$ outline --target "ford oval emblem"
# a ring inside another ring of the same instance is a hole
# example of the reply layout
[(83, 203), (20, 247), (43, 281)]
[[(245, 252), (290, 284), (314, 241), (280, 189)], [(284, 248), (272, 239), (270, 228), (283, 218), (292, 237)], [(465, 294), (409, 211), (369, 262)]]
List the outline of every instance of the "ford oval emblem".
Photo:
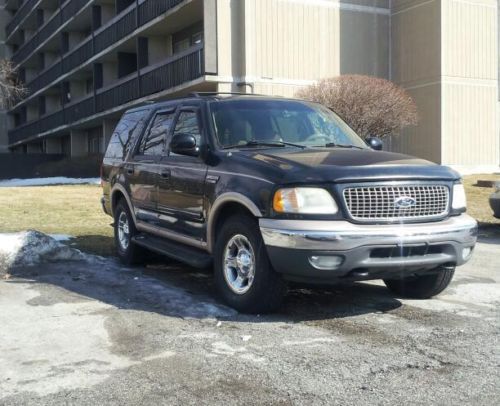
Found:
[(398, 209), (407, 209), (415, 206), (417, 203), (416, 199), (406, 196), (402, 196), (397, 198), (394, 202), (394, 206)]

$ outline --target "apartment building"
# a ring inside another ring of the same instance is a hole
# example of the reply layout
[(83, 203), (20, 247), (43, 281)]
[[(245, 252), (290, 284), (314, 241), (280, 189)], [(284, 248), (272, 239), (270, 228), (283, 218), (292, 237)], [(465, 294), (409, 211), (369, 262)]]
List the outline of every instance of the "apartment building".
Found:
[(0, 142), (14, 152), (64, 153), (72, 157), (103, 153), (116, 122), (125, 109), (149, 101), (179, 96), (194, 91), (231, 91), (291, 96), (300, 88), (321, 78), (350, 73), (373, 75), (393, 80), (408, 90), (418, 104), (421, 120), (418, 126), (388, 140), (389, 148), (423, 157), (439, 163), (468, 167), (498, 168), (500, 155), (498, 76), (498, 6), (496, 0), (41, 0), (0, 0), (4, 2), (5, 32), (0, 34), (0, 53), (3, 39), (6, 53), (19, 67), (19, 74), (29, 90), (28, 95), (8, 112), (8, 137), (0, 135)]

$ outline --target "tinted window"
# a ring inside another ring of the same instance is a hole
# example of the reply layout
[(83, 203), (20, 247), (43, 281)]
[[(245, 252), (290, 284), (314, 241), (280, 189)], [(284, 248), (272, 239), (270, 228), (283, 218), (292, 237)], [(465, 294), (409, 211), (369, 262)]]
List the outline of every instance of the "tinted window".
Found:
[(144, 155), (162, 155), (165, 139), (172, 125), (174, 113), (170, 112), (171, 113), (160, 113), (156, 115), (148, 132), (141, 142), (140, 153)]
[(198, 145), (200, 144), (201, 140), (200, 127), (199, 129), (198, 117), (196, 112), (185, 111), (180, 113), (175, 127), (174, 134), (185, 133), (193, 135), (196, 139)]
[(115, 129), (114, 133), (113, 133), (106, 152), (106, 158), (115, 158), (123, 160), (134, 145), (137, 138), (143, 130), (148, 113), (148, 110), (142, 110), (129, 113), (125, 113)]

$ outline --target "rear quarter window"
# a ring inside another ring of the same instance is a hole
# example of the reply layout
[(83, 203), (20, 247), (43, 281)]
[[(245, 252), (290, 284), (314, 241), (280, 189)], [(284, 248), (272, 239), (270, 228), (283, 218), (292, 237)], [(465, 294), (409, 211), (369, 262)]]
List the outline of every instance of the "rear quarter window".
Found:
[(149, 114), (149, 110), (141, 110), (123, 114), (122, 118), (119, 122), (114, 131), (105, 154), (105, 158), (124, 160), (127, 156), (129, 152), (134, 146), (137, 139), (140, 135), (146, 123)]

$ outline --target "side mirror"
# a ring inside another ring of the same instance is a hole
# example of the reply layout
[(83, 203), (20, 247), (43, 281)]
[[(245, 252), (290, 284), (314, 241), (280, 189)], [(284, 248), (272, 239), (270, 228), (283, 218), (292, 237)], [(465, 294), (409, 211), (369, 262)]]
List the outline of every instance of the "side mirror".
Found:
[(180, 155), (195, 156), (199, 156), (200, 150), (196, 143), (196, 139), (193, 135), (185, 133), (179, 133), (174, 135), (170, 144), (170, 148), (173, 153)]
[(380, 138), (376, 137), (367, 137), (365, 140), (368, 146), (374, 150), (381, 151), (383, 148), (383, 143)]

